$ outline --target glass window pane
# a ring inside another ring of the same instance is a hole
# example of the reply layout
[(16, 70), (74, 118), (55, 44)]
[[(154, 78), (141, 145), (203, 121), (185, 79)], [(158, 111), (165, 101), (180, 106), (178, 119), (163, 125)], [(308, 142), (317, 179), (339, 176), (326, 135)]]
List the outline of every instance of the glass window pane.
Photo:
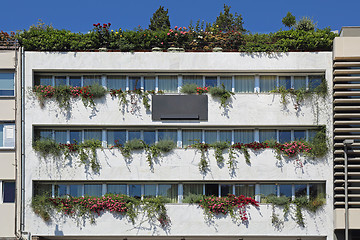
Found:
[(218, 195), (219, 197), (219, 191), (218, 184), (205, 184), (205, 195), (207, 196), (211, 196), (213, 195), (217, 197)]
[(217, 77), (215, 76), (208, 76), (210, 77), (205, 77), (205, 87), (213, 87), (217, 86)]
[(307, 186), (306, 184), (303, 184), (299, 185), (294, 185), (295, 189), (295, 197), (302, 197), (307, 196)]
[(38, 183), (34, 184), (34, 196), (41, 195), (46, 195), (50, 197), (52, 196), (52, 184), (45, 184), (41, 183)]
[(316, 135), (318, 131), (319, 130), (311, 129), (313, 130), (309, 130), (308, 133), (308, 137), (309, 137), (308, 141), (312, 141)]
[(245, 75), (241, 76), (235, 76), (234, 83), (235, 92), (247, 93), (251, 93), (254, 92), (255, 82), (255, 76), (250, 76)]
[(228, 195), (233, 193), (233, 185), (227, 184), (221, 184), (221, 196), (223, 197), (228, 196)]
[(0, 73), (0, 96), (14, 96), (14, 73)]
[(147, 91), (151, 90), (155, 90), (155, 77), (144, 77), (144, 90)]
[(70, 185), (70, 196), (74, 197), (78, 197), (82, 196), (82, 185)]
[(116, 144), (115, 143), (123, 145), (126, 141), (126, 131), (124, 130), (108, 130), (107, 133), (107, 142), (108, 146), (112, 146)]
[(306, 131), (304, 130), (294, 130), (294, 140), (298, 141), (302, 140), (306, 140)]
[(279, 130), (279, 142), (282, 143), (291, 142), (291, 130)]
[(108, 184), (107, 187), (107, 193), (117, 194), (121, 194), (126, 195), (127, 193), (127, 185), (123, 184)]
[(200, 130), (183, 130), (182, 133), (182, 145), (183, 147), (188, 146), (195, 143), (200, 142), (202, 142), (202, 131)]
[(291, 76), (279, 76), (279, 87), (284, 87), (286, 89), (290, 89), (291, 87)]
[(225, 130), (221, 131), (219, 133), (219, 138), (221, 142), (227, 142), (231, 143), (232, 139), (232, 131), (228, 130), (225, 131)]
[(55, 196), (59, 197), (64, 196), (67, 194), (67, 185), (55, 185)]
[(141, 196), (141, 185), (137, 184), (138, 185), (132, 184), (130, 185), (129, 186), (129, 196), (137, 198), (139, 198), (140, 200)]
[(254, 197), (255, 195), (255, 185), (250, 184), (252, 185), (246, 184), (247, 185), (241, 184), (239, 185), (235, 185), (235, 195), (238, 196), (242, 195), (246, 197)]
[(235, 130), (234, 133), (234, 142), (237, 143), (249, 143), (254, 142), (254, 131), (252, 130)]
[(139, 139), (141, 139), (141, 134), (140, 130), (131, 130), (129, 131), (128, 132), (128, 140)]
[(144, 197), (148, 198), (152, 197), (156, 197), (156, 185), (144, 185)]
[(70, 143), (75, 143), (75, 142), (79, 143), (82, 142), (82, 131), (80, 130), (71, 130), (70, 133)]
[(102, 185), (100, 184), (85, 184), (84, 187), (84, 195), (93, 196), (99, 197), (102, 196)]
[(324, 77), (325, 76), (319, 75), (313, 75), (308, 77), (309, 79), (309, 89), (313, 89), (317, 87), (321, 84)]
[(184, 197), (189, 196), (191, 194), (199, 195), (203, 195), (203, 184), (183, 184), (183, 193)]
[(200, 87), (203, 87), (203, 77), (201, 76), (196, 76), (192, 75), (194, 76), (183, 76), (183, 85), (190, 84), (195, 84)]
[(81, 77), (79, 76), (70, 76), (69, 79), (69, 85), (73, 87), (81, 87)]
[(0, 124), (0, 147), (3, 147), (4, 137), (4, 125)]
[[(39, 130), (36, 130), (35, 133), (35, 140), (42, 139), (52, 139), (52, 132), (53, 134), (52, 130), (48, 129), (43, 129)], [(1, 124), (0, 126), (2, 126)]]
[(178, 92), (178, 76), (159, 76), (158, 79), (158, 89), (165, 92)]
[(162, 196), (167, 198), (170, 199), (171, 202), (177, 202), (178, 198), (178, 185), (176, 184), (159, 184), (158, 187), (158, 196)]
[(126, 90), (126, 76), (107, 76), (107, 89), (119, 89)]
[(66, 76), (55, 76), (55, 86), (62, 86), (66, 85)]
[(276, 89), (276, 76), (260, 76), (260, 92), (268, 92), (272, 90)]
[(66, 144), (67, 142), (67, 131), (65, 130), (56, 130), (55, 133), (55, 141), (58, 143)]
[(15, 182), (3, 182), (3, 202), (6, 203), (14, 203), (15, 201)]
[(217, 131), (215, 130), (206, 130), (205, 133), (205, 143), (211, 144), (217, 142)]
[(151, 130), (147, 130), (143, 132), (144, 136), (144, 142), (149, 145), (151, 145), (155, 143), (155, 132), (154, 130), (150, 131)]
[(259, 138), (260, 142), (263, 142), (267, 140), (277, 140), (276, 131), (277, 130), (260, 130), (259, 133)]
[(269, 196), (277, 196), (277, 185), (273, 184), (261, 184), (260, 187), (260, 194), (262, 198), (261, 199), (262, 201), (260, 202), (263, 202), (264, 197)]
[(221, 88), (224, 84), (226, 90), (231, 91), (232, 91), (232, 77), (230, 76), (224, 76), (220, 77), (220, 86)]
[(294, 76), (294, 89), (297, 90), (302, 89), (306, 89), (306, 77), (304, 76)]
[(288, 185), (283, 184), (285, 185), (279, 185), (280, 196), (291, 197), (292, 197), (292, 185), (286, 184)]
[(101, 82), (102, 84), (101, 76), (99, 75), (86, 75), (84, 76), (83, 77), (83, 86), (88, 86), (97, 84), (98, 85), (102, 85)]
[(98, 140), (102, 141), (102, 130), (84, 130), (84, 140), (92, 140), (90, 139)]
[(129, 77), (129, 90), (132, 90), (141, 89), (141, 77), (139, 76), (135, 76), (137, 77)]
[(34, 85), (52, 85), (52, 76), (48, 75), (47, 76), (43, 75), (35, 75)]
[(324, 195), (325, 193), (325, 184), (319, 183), (311, 183), (313, 184), (309, 184), (309, 191), (310, 199), (312, 199), (316, 198), (319, 194)]
[(158, 139), (159, 141), (164, 140), (173, 140), (176, 144), (177, 140), (177, 130), (173, 130), (163, 129), (162, 130), (158, 130)]

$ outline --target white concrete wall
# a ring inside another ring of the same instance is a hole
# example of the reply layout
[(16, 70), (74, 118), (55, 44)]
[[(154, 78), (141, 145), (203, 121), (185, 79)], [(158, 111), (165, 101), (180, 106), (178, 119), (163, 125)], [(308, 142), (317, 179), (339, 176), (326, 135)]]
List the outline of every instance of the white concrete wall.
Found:
[[(25, 152), (26, 156), (26, 189), (25, 200), (30, 203), (32, 195), (32, 180), (128, 180), (149, 180), (180, 181), (193, 180), (234, 181), (238, 180), (269, 181), (326, 181), (327, 204), (318, 214), (306, 216), (307, 228), (298, 227), (293, 220), (289, 220), (281, 230), (276, 230), (271, 224), (271, 206), (262, 205), (260, 211), (250, 208), (251, 218), (248, 226), (233, 224), (230, 218), (220, 219), (209, 225), (204, 221), (201, 209), (186, 205), (168, 205), (169, 213), (172, 220), (171, 230), (167, 232), (159, 228), (141, 227), (134, 227), (125, 220), (117, 220), (107, 213), (97, 219), (97, 225), (75, 226), (72, 220), (64, 219), (47, 224), (34, 215), (30, 207), (27, 208), (25, 219), (25, 230), (35, 235), (51, 236), (56, 235), (103, 235), (136, 236), (166, 235), (229, 236), (233, 234), (255, 236), (321, 236), (333, 240), (332, 181), (332, 157), (306, 162), (303, 168), (297, 168), (293, 160), (283, 160), (281, 167), (271, 151), (251, 152), (251, 166), (246, 164), (242, 154), (237, 157), (238, 163), (235, 175), (230, 175), (226, 165), (219, 169), (213, 156), (213, 151), (209, 151), (210, 171), (207, 175), (199, 174), (198, 165), (201, 154), (192, 149), (178, 149), (160, 159), (159, 163), (154, 165), (154, 172), (149, 171), (144, 152), (135, 152), (132, 163), (127, 165), (118, 150), (105, 149), (97, 151), (102, 168), (99, 175), (78, 165), (75, 158), (70, 164), (68, 160), (60, 161), (50, 159), (42, 160), (31, 148), (33, 126), (120, 126), (157, 126), (232, 127), (249, 126), (253, 127), (266, 126), (308, 126), (325, 125), (331, 130), (332, 108), (330, 97), (319, 104), (320, 112), (313, 100), (307, 100), (301, 106), (300, 110), (295, 110), (291, 101), (285, 108), (280, 102), (280, 94), (235, 94), (228, 111), (223, 111), (218, 101), (209, 97), (209, 120), (204, 122), (183, 121), (163, 122), (152, 122), (150, 113), (140, 104), (140, 111), (132, 115), (126, 107), (124, 112), (119, 111), (118, 100), (109, 96), (98, 101), (95, 111), (85, 108), (80, 100), (74, 100), (70, 113), (63, 111), (53, 102), (48, 102), (42, 110), (37, 100), (28, 92), (26, 98)], [(279, 73), (284, 72), (325, 73), (330, 94), (332, 90), (331, 52), (313, 53), (285, 53), (269, 55), (265, 54), (217, 53), (55, 53), (27, 52), (25, 73), (27, 90), (32, 84), (34, 71), (63, 72), (80, 71), (107, 72), (191, 72), (248, 72), (255, 73), (268, 72)]]

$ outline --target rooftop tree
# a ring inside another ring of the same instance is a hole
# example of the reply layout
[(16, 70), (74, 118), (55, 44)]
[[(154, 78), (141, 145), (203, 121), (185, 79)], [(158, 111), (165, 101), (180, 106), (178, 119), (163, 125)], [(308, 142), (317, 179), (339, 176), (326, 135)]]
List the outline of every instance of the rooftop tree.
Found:
[(168, 14), (168, 8), (165, 12), (165, 10), (163, 6), (160, 6), (155, 12), (150, 20), (150, 22), (149, 29), (154, 31), (159, 30), (168, 30), (170, 27), (170, 22)]

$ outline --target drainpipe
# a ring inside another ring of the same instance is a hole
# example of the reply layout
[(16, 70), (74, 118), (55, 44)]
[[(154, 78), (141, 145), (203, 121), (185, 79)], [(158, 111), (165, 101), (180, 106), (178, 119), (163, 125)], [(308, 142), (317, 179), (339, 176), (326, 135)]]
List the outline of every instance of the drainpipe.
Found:
[[(14, 43), (15, 61), (15, 85), (14, 93), (15, 97), (15, 226), (14, 233), (17, 239), (20, 238), (18, 228), (18, 206), (19, 202), (18, 193), (18, 183), (19, 185), (18, 178), (18, 170), (19, 172), (18, 163), (18, 150), (19, 148), (17, 135), (19, 130), (18, 127), (18, 123), (19, 119), (17, 118), (18, 110), (18, 97), (19, 99), (18, 92), (19, 86), (18, 82), (19, 80), (19, 76), (22, 72), (18, 70), (19, 66), (18, 61), (21, 61), (21, 57), (19, 60), (18, 55), (20, 52), (20, 48), (17, 48), (17, 42), (15, 41)], [(21, 67), (21, 62), (20, 65)]]
[(25, 89), (25, 57), (24, 50), (25, 49), (21, 48), (21, 60), (22, 58), (21, 65), (22, 63), (21, 70), (22, 74), (21, 81), (21, 106), (22, 104), (21, 113), (21, 167), (20, 165), (21, 171), (21, 203), (20, 226), (21, 236), (24, 232), (24, 226), (25, 204), (25, 190), (24, 186), (25, 180), (25, 121)]
[(348, 201), (348, 156), (347, 151), (348, 151), (347, 147), (353, 143), (354, 143), (354, 140), (352, 139), (347, 139), (343, 141), (344, 147), (344, 157), (345, 177), (344, 182), (345, 180), (345, 240), (348, 240), (349, 238), (349, 220)]

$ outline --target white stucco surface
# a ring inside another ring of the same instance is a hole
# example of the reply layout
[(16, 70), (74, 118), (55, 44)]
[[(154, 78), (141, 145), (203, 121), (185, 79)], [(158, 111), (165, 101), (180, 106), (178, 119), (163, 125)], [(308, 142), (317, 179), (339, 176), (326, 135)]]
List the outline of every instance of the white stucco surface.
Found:
[(166, 126), (227, 128), (242, 127), (310, 127), (325, 125), (330, 129), (332, 118), (332, 108), (330, 96), (324, 100), (307, 100), (300, 105), (300, 109), (295, 109), (291, 98), (286, 106), (280, 103), (281, 96), (277, 94), (237, 94), (233, 97), (227, 110), (221, 109), (219, 101), (209, 96), (209, 121), (181, 121), (151, 122), (151, 112), (146, 111), (140, 102), (140, 111), (131, 114), (130, 106), (125, 107), (124, 111), (119, 111), (118, 100), (108, 96), (103, 99), (97, 100), (96, 109), (85, 108), (80, 100), (73, 101), (69, 112), (61, 110), (55, 102), (48, 101), (42, 109), (39, 103), (30, 93), (29, 89), (32, 85), (34, 72), (126, 72), (200, 72), (233, 73), (240, 72), (259, 73), (263, 72), (284, 73), (325, 73), (330, 93), (332, 76), (331, 70), (332, 58), (331, 52), (309, 53), (282, 53), (270, 55), (264, 54), (220, 53), (53, 53), (27, 52), (25, 71), (27, 93), (26, 98), (25, 154), (26, 158), (25, 175), (25, 199), (27, 203), (31, 202), (33, 181), (41, 180), (58, 181), (82, 181), (86, 180), (101, 181), (226, 181), (230, 182), (243, 181), (282, 181), (287, 182), (304, 181), (326, 182), (327, 203), (317, 214), (305, 213), (306, 228), (300, 227), (294, 222), (294, 212), (285, 223), (282, 229), (276, 229), (271, 223), (271, 205), (261, 205), (260, 209), (249, 208), (251, 218), (248, 225), (237, 225), (228, 217), (216, 219), (213, 223), (207, 224), (199, 207), (182, 204), (171, 204), (167, 205), (172, 224), (170, 229), (166, 231), (158, 227), (151, 226), (146, 223), (140, 226), (134, 226), (125, 219), (118, 219), (108, 212), (98, 217), (95, 225), (91, 225), (87, 222), (78, 226), (70, 219), (58, 216), (51, 224), (46, 224), (36, 216), (28, 205), (25, 216), (25, 230), (39, 236), (182, 236), (229, 236), (233, 235), (246, 236), (286, 236), (296, 238), (316, 237), (333, 239), (332, 155), (322, 159), (310, 160), (300, 159), (305, 162), (304, 167), (298, 167), (293, 159), (276, 160), (272, 150), (250, 151), (251, 165), (246, 164), (242, 153), (237, 153), (237, 169), (231, 175), (226, 165), (219, 168), (213, 155), (213, 150), (209, 150), (210, 171), (206, 174), (201, 174), (198, 169), (201, 154), (193, 149), (178, 149), (158, 159), (154, 166), (154, 170), (150, 172), (144, 152), (134, 152), (132, 162), (128, 164), (117, 149), (106, 149), (97, 151), (99, 161), (101, 165), (100, 173), (96, 174), (82, 165), (78, 164), (77, 160), (42, 159), (32, 150), (33, 126), (64, 127), (89, 127), (93, 126), (110, 127), (144, 126), (155, 127)]

